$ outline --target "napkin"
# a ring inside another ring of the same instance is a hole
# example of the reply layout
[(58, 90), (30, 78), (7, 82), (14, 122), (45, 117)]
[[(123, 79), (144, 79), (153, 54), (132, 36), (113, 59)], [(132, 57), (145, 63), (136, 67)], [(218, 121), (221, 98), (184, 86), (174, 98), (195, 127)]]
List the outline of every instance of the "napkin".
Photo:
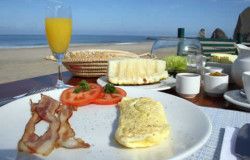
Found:
[(240, 160), (240, 158), (236, 157), (235, 152), (235, 144), (236, 138), (239, 130), (240, 129), (231, 127), (227, 127), (225, 128), (225, 132), (224, 134), (222, 146), (220, 156), (220, 160)]

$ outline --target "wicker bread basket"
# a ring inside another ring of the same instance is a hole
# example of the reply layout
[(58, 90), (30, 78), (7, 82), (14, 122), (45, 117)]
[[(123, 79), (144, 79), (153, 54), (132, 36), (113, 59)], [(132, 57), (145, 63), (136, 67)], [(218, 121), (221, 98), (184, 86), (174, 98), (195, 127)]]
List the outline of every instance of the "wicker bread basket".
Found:
[(94, 50), (90, 49), (92, 50), (83, 50), (73, 51), (66, 53), (63, 60), (63, 64), (73, 75), (83, 77), (100, 77), (106, 75), (108, 70), (108, 60), (126, 58), (140, 58), (137, 54), (129, 52), (117, 50)]

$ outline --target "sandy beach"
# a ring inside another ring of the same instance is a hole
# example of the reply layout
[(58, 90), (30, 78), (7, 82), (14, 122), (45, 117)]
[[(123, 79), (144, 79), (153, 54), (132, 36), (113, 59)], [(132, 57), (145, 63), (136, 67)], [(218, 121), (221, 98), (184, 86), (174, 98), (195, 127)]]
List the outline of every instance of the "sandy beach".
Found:
[[(26, 48), (0, 49), (0, 84), (5, 83), (11, 82), (24, 79), (40, 76), (55, 73), (57, 73), (57, 62), (45, 59), (45, 56), (51, 55), (51, 51), (50, 51), (49, 47), (40, 47), (38, 48)], [(138, 54), (142, 54), (148, 52), (150, 52), (153, 42), (144, 42), (142, 43), (109, 44), (93, 44), (71, 45), (67, 51), (81, 50), (90, 49), (103, 49), (120, 50), (132, 52)], [(66, 71), (67, 69), (63, 67), (63, 71)]]

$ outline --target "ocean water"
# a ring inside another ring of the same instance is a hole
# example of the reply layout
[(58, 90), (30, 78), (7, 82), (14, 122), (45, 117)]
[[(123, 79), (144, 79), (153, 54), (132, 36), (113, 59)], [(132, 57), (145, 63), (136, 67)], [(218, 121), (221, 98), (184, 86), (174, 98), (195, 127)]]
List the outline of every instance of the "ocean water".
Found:
[[(101, 43), (129, 43), (148, 42), (153, 41), (155, 40), (152, 40), (160, 37), (150, 36), (132, 36), (102, 35), (72, 35), (70, 44), (72, 45), (76, 44), (80, 44)], [(46, 35), (0, 35), (0, 49), (7, 48), (22, 48), (37, 47), (48, 46)]]

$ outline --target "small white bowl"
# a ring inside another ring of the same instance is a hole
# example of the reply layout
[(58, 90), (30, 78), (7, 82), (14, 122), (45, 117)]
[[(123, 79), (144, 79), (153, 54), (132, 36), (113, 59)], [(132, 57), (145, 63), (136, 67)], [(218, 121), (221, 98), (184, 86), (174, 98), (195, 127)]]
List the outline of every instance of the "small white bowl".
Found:
[(204, 82), (204, 90), (208, 96), (214, 97), (218, 97), (221, 96), (227, 91), (228, 87), (229, 76), (227, 74), (223, 73), (222, 74), (221, 72), (222, 76), (211, 76), (210, 73), (206, 73), (205, 75)]
[(207, 73), (212, 73), (217, 72), (222, 73), (223, 69), (222, 67), (206, 66), (208, 67), (205, 67), (206, 74)]
[(176, 76), (176, 91), (181, 97), (186, 98), (194, 98), (198, 93), (199, 95), (200, 90), (200, 86), (201, 76), (199, 74), (193, 73), (178, 73)]
[(229, 82), (232, 83), (234, 82), (232, 78), (231, 73), (232, 64), (228, 64), (213, 62), (208, 62), (207, 61), (206, 66), (218, 67), (223, 68), (222, 74), (223, 73), (225, 73), (229, 75)]

